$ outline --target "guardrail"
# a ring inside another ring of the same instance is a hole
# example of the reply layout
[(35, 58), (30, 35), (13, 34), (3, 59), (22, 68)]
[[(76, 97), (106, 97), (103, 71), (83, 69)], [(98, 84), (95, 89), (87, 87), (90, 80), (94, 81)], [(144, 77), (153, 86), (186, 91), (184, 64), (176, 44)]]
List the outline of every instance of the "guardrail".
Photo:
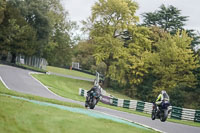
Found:
[[(128, 100), (120, 99), (113, 97), (109, 96), (105, 96), (106, 94), (105, 90), (103, 94), (103, 95), (100, 101), (106, 104), (112, 105), (114, 106), (126, 108), (135, 110), (137, 111), (146, 113), (151, 114), (152, 112), (152, 103), (140, 101), (134, 100)], [(172, 110), (170, 114), (169, 113), (169, 118), (177, 119), (182, 120), (187, 120), (196, 122), (200, 122), (200, 110), (196, 110), (183, 108), (172, 106), (171, 106), (168, 108)], [(87, 95), (87, 90), (85, 90), (81, 88), (79, 88), (79, 95), (86, 97)]]

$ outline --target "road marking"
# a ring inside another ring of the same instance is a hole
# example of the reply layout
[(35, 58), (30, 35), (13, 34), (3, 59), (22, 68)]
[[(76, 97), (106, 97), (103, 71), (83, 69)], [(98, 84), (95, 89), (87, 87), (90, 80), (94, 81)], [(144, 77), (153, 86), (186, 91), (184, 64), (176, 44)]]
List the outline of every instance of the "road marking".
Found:
[(152, 129), (159, 132), (164, 133), (165, 133), (165, 132), (155, 128), (153, 128), (144, 124), (143, 124), (136, 122), (130, 120), (125, 118), (113, 115), (108, 114), (104, 112), (99, 112), (101, 111), (93, 110), (96, 112), (100, 113), (114, 117), (125, 120), (126, 121), (140, 125), (147, 128)]
[(0, 75), (0, 79), (3, 84), (7, 89), (11, 90), (6, 84), (1, 77)]
[(48, 87), (46, 86), (37, 79), (30, 74), (42, 74), (44, 73), (33, 72), (29, 72), (29, 75), (35, 80), (39, 83), (48, 91), (54, 95), (61, 98), (64, 98), (60, 96), (48, 89)]

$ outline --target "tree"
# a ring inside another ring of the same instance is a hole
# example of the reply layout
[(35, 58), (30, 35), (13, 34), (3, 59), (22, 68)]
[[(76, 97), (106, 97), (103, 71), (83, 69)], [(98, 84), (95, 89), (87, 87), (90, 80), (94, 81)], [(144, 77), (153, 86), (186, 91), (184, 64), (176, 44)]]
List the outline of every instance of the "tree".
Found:
[(196, 86), (197, 82), (196, 76), (194, 75), (193, 71), (197, 69), (199, 67), (197, 59), (193, 52), (190, 48), (191, 38), (187, 36), (186, 32), (184, 30), (182, 33), (178, 32), (175, 36), (171, 36), (169, 35), (158, 43), (157, 48), (158, 48), (157, 57), (159, 58), (156, 63), (153, 67), (154, 67), (153, 71), (157, 78), (157, 79), (154, 83), (154, 88), (155, 88), (154, 92), (158, 92), (164, 89), (168, 91), (170, 91), (174, 88), (178, 86), (181, 88), (187, 88), (185, 87), (191, 88)]
[[(161, 28), (169, 32), (173, 35), (179, 30), (184, 30), (185, 23), (188, 19), (188, 16), (182, 16), (181, 14), (181, 10), (180, 10), (175, 7), (171, 5), (167, 7), (165, 5), (161, 5), (159, 10), (157, 10), (153, 12), (149, 12), (145, 13), (142, 15), (144, 19), (143, 20), (143, 24), (141, 25), (150, 26), (156, 26)], [(200, 44), (199, 37), (200, 39), (200, 36), (197, 35), (194, 30), (186, 30), (189, 36), (190, 37), (194, 39), (191, 42), (191, 48), (193, 48), (193, 50), (196, 45)]]
[(181, 10), (180, 10), (175, 7), (171, 5), (168, 7), (164, 6), (166, 5), (161, 5), (160, 8), (161, 9), (154, 12), (145, 13), (143, 14), (144, 20), (143, 25), (150, 26), (157, 26), (164, 29), (165, 31), (169, 31), (172, 34), (176, 34), (176, 31), (181, 29), (185, 29), (182, 27), (185, 25), (185, 21), (186, 23), (188, 17), (186, 16), (181, 16)]
[(92, 14), (90, 18), (89, 17), (88, 22), (84, 22), (87, 28), (90, 32), (90, 38), (94, 41), (95, 49), (94, 56), (96, 60), (97, 64), (103, 62), (107, 65), (106, 76), (107, 74), (107, 81), (109, 82), (110, 77), (112, 77), (113, 71), (110, 70), (114, 70), (115, 63), (118, 59), (123, 58), (123, 55), (126, 54), (124, 47), (124, 43), (122, 39), (120, 39), (121, 34), (123, 36), (124, 30), (128, 29), (128, 26), (135, 24), (139, 18), (134, 15), (138, 7), (136, 3), (130, 0), (98, 0), (92, 8)]
[(6, 8), (6, 0), (0, 0), (0, 25), (3, 21), (4, 17), (4, 12)]
[[(1, 42), (0, 48), (1, 52), (7, 54), (8, 52), (12, 54), (14, 60), (17, 54), (21, 54), (30, 56), (34, 55), (48, 59), (48, 61), (54, 61), (50, 64), (56, 64), (62, 66), (68, 64), (71, 59), (72, 54), (70, 51), (73, 44), (73, 41), (71, 37), (71, 30), (77, 25), (71, 21), (67, 17), (69, 13), (65, 12), (59, 0), (44, 0), (40, 1), (38, 0), (34, 1), (30, 0), (13, 0), (6, 2), (7, 6), (6, 5), (6, 10), (4, 10), (5, 17), (0, 17), (4, 18), (0, 26), (1, 27), (0, 36), (0, 44)], [(53, 57), (52, 53), (56, 54)], [(57, 60), (56, 62), (56, 58), (60, 58)], [(63, 60), (61, 59), (63, 56)]]
[(188, 35), (188, 36), (192, 38), (191, 47), (194, 51), (197, 51), (196, 46), (198, 46), (200, 43), (200, 34), (199, 36), (196, 32), (195, 34), (195, 30), (186, 30), (186, 31)]
[(81, 66), (82, 69), (85, 70), (91, 70), (93, 65), (97, 64), (95, 62), (95, 60), (93, 55), (94, 53), (93, 54), (94, 50), (94, 45), (92, 45), (92, 42), (88, 40), (89, 41), (82, 41), (77, 44), (79, 45), (77, 45), (73, 48), (74, 50), (74, 54), (73, 61), (75, 62), (79, 62)]
[(5, 12), (5, 16), (4, 20), (0, 26), (1, 27), (0, 36), (0, 44), (1, 42), (0, 51), (1, 51), (7, 55), (7, 54), (9, 51), (12, 55), (12, 62), (15, 63), (15, 59), (17, 54), (32, 55), (35, 51), (35, 45), (34, 40), (35, 42), (35, 36), (36, 32), (33, 30), (31, 26), (27, 24), (27, 23), (24, 19), (20, 14), (20, 11), (16, 8), (10, 3), (8, 1), (7, 6), (7, 8)]
[(48, 55), (47, 58), (46, 58), (49, 63), (49, 65), (59, 66), (62, 67), (69, 66), (69, 64), (71, 64), (72, 53), (72, 49), (70, 43), (71, 43), (70, 40), (70, 36), (68, 34), (64, 33), (63, 34), (60, 30), (56, 30), (55, 34), (51, 39), (52, 43), (54, 42), (53, 46), (48, 45), (49, 47), (45, 50), (48, 51)]

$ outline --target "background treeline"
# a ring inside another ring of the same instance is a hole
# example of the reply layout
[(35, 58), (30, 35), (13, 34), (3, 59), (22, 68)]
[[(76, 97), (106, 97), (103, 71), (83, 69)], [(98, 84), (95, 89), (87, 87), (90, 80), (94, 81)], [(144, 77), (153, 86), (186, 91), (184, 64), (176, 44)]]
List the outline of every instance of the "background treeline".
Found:
[(72, 52), (72, 47), (74, 39), (74, 35), (72, 34), (72, 30), (76, 28), (76, 24), (68, 19), (68, 14), (63, 8), (59, 0), (0, 0), (0, 57), (5, 61), (9, 52), (12, 56), (12, 61), (14, 64), (16, 55), (35, 56), (41, 57), (47, 59), (49, 65), (65, 66), (71, 64)]
[(15, 57), (20, 54), (27, 56), (37, 56), (47, 59), (49, 65), (64, 67), (71, 65), (71, 61), (79, 62), (82, 69), (94, 72), (97, 70), (105, 76), (104, 86), (118, 90), (135, 99), (139, 99), (145, 101), (152, 102), (161, 90), (165, 90), (169, 93), (172, 105), (190, 108), (200, 109), (200, 76), (199, 53), (196, 47), (199, 43), (199, 35), (193, 29), (184, 29), (185, 22), (190, 18), (181, 15), (181, 11), (173, 6), (167, 6), (161, 5), (159, 9), (154, 12), (143, 13), (143, 23), (139, 24), (139, 18), (135, 14), (138, 8), (137, 3), (130, 0), (100, 0), (95, 3), (92, 8), (92, 12), (89, 18), (82, 22), (83, 26), (82, 31), (89, 35), (88, 39), (81, 40), (76, 44), (78, 38), (74, 34), (77, 27), (75, 22), (70, 21), (68, 14), (63, 8), (59, 0), (0, 0), (0, 56), (1, 60), (6, 60), (8, 53), (12, 55), (12, 62), (15, 62)]

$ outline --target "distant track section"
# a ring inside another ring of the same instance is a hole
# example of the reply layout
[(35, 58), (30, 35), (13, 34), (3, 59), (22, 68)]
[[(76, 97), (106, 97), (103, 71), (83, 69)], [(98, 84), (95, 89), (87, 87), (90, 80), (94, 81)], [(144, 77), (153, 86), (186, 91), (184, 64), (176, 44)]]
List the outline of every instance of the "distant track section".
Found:
[(50, 75), (55, 75), (69, 78), (81, 80), (92, 82), (94, 82), (94, 79), (85, 78), (72, 76), (70, 75), (58, 74), (60, 73), (49, 72)]

